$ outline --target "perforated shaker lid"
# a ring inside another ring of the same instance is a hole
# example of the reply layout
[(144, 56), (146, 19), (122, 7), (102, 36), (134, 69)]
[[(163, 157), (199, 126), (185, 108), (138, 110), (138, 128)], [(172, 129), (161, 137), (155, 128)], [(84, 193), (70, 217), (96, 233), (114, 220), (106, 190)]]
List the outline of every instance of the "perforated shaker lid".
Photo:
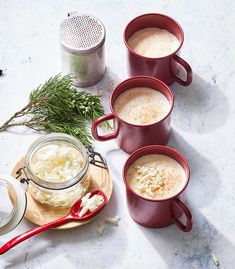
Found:
[(16, 227), (19, 224), (23, 217), (25, 212), (27, 203), (25, 194), (27, 189), (25, 183), (22, 183), (18, 180), (11, 176), (7, 175), (0, 175), (0, 235), (6, 234)]
[(74, 15), (70, 16), (63, 21), (60, 25), (60, 42), (64, 49), (70, 52), (80, 54), (92, 52), (98, 49), (103, 46), (105, 39), (105, 28), (101, 21), (94, 17), (95, 16), (78, 14), (75, 13)]

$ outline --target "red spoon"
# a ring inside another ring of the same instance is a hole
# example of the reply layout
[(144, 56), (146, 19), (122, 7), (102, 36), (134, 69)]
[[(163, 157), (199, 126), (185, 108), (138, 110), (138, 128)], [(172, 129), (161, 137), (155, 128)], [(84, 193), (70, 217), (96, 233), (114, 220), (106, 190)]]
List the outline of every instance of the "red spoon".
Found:
[(102, 204), (95, 210), (92, 212), (88, 210), (82, 217), (79, 217), (79, 213), (82, 209), (80, 205), (81, 205), (82, 199), (80, 199), (72, 206), (68, 215), (44, 225), (37, 227), (26, 232), (18, 236), (17, 236), (9, 241), (1, 247), (0, 248), (0, 255), (3, 254), (18, 244), (35, 235), (51, 228), (54, 228), (70, 221), (79, 220), (87, 220), (92, 217), (93, 217), (99, 213), (104, 208), (108, 201), (107, 197), (106, 196), (102, 191), (98, 190), (95, 191), (90, 194), (90, 198), (95, 195), (99, 195), (103, 196), (104, 200)]

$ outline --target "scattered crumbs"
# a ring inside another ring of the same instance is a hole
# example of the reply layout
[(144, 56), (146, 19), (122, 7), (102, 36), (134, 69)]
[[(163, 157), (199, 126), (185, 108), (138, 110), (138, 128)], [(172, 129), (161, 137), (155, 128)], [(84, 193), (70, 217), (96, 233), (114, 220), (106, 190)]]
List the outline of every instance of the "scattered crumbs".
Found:
[(99, 222), (99, 227), (97, 228), (97, 232), (98, 236), (102, 236), (104, 232), (106, 225), (104, 224), (111, 224), (117, 226), (119, 226), (119, 222), (121, 218), (117, 216), (113, 217), (109, 217), (105, 218), (105, 221), (104, 219), (105, 222), (101, 221), (103, 222)]
[(21, 63), (28, 64), (26, 63), (31, 63), (32, 61), (32, 59), (29, 55), (28, 57), (22, 60)]
[(24, 260), (24, 264), (26, 262), (29, 252), (26, 252)]
[(212, 76), (212, 80), (215, 85), (217, 81), (217, 77), (216, 74), (213, 74)]
[(105, 219), (105, 222), (111, 224), (112, 224), (116, 226), (120, 225), (119, 224), (119, 222), (121, 218), (117, 216), (113, 217), (109, 217)]
[(211, 253), (212, 258), (213, 262), (216, 266), (219, 266), (220, 265), (219, 261), (217, 257), (214, 253)]
[(97, 230), (97, 234), (100, 236), (102, 236), (104, 232), (105, 228), (105, 225), (104, 224), (100, 224), (100, 225)]

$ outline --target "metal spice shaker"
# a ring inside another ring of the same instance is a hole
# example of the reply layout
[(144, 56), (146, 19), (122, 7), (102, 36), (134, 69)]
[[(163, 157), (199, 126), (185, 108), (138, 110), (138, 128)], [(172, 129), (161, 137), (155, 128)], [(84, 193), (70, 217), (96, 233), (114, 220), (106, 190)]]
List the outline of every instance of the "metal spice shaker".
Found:
[(64, 20), (60, 25), (60, 40), (61, 54), (62, 66), (63, 70), (66, 74), (70, 74), (73, 78), (73, 84), (76, 86), (85, 87), (93, 85), (100, 81), (103, 76), (105, 72), (104, 46), (105, 40), (105, 28), (103, 24), (96, 18), (90, 15), (84, 15), (75, 13)]

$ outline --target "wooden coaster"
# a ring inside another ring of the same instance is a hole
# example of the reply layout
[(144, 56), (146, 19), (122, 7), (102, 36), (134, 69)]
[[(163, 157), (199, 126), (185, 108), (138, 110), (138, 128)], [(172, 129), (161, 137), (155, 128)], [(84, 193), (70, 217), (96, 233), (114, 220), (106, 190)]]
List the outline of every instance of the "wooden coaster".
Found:
[[(48, 223), (64, 216), (68, 214), (70, 208), (65, 209), (61, 208), (53, 208), (42, 204), (36, 201), (31, 195), (28, 189), (27, 196), (27, 208), (24, 217), (31, 222), (38, 225), (42, 225)], [(109, 201), (112, 193), (112, 180), (111, 175), (108, 169), (104, 169), (97, 167), (93, 165), (90, 165), (90, 185), (88, 191), (89, 192), (99, 189), (103, 191), (106, 195)], [(79, 221), (69, 222), (54, 229), (68, 229), (80, 226), (85, 224), (89, 222), (95, 218), (95, 217), (87, 221)], [(24, 156), (15, 166), (12, 172), (12, 176), (16, 178), (16, 171), (20, 168), (24, 166)], [(23, 173), (20, 178), (24, 177)], [(29, 187), (30, 189), (30, 184)]]

